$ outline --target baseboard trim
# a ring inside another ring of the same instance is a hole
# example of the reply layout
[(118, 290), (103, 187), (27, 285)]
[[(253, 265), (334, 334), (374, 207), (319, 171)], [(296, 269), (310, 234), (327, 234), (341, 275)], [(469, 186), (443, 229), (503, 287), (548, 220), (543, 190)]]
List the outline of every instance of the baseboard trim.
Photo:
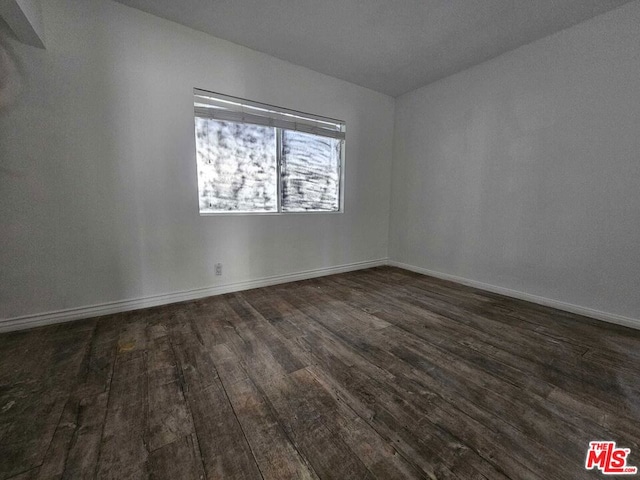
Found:
[(384, 258), (373, 260), (353, 263), (280, 275), (265, 277), (253, 280), (188, 290), (100, 304), (60, 310), (4, 319), (0, 319), (0, 332), (5, 332), (19, 330), (89, 318), (173, 303), (256, 288), (302, 280), (363, 269), (386, 265), (389, 259)]
[(0, 319), (0, 333), (84, 319), (174, 303), (228, 293), (263, 287), (380, 266), (389, 265), (426, 275), (454, 282), (495, 293), (607, 322), (640, 330), (640, 320), (616, 314), (601, 311), (557, 300), (449, 274), (396, 261), (383, 258), (370, 261), (366, 261), (261, 278), (253, 280), (213, 286), (106, 303), (28, 315), (4, 319)]
[(454, 282), (468, 286), (518, 299), (527, 301), (541, 305), (611, 323), (640, 330), (640, 319), (636, 319), (616, 314), (601, 311), (557, 300), (503, 287), (485, 283), (478, 281), (412, 265), (392, 260), (388, 260), (387, 264), (393, 266), (418, 273)]

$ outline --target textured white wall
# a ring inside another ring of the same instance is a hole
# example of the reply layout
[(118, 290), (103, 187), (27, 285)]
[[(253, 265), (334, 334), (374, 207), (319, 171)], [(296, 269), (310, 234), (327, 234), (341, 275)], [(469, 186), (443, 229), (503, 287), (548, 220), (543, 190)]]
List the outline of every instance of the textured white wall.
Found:
[(640, 319), (640, 70), (640, 2), (635, 2), (398, 98), (395, 130), (390, 237), (390, 258), (411, 265), (619, 315)]
[[(0, 319), (4, 318), (236, 282), (386, 257), (394, 108), (394, 99), (180, 26), (124, 6), (105, 0), (48, 0), (42, 4), (47, 51), (14, 44), (24, 77), (24, 95), (11, 109), (0, 111)], [(347, 121), (346, 213), (309, 215), (200, 217), (198, 211), (192, 101), (193, 86)], [(224, 263), (224, 276), (214, 277), (214, 263)]]

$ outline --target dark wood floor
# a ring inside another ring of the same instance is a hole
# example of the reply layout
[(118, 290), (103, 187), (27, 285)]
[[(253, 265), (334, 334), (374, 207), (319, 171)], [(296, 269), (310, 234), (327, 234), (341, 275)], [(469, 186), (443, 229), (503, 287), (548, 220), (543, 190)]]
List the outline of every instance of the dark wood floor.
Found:
[(282, 285), (0, 336), (0, 479), (89, 478), (331, 479), (585, 479), (602, 477), (583, 468), (589, 440), (611, 440), (631, 449), (629, 465), (640, 465), (640, 332), (634, 331), (400, 270), (385, 267)]

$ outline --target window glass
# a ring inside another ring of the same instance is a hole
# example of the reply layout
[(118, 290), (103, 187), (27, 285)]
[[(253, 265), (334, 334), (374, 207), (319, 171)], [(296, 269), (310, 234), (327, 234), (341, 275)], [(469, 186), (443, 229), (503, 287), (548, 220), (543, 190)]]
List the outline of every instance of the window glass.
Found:
[(295, 131), (285, 130), (282, 133), (282, 163), (281, 167), (282, 185), (282, 210), (286, 212), (305, 211), (338, 211), (340, 207), (340, 179), (341, 141), (342, 140)]
[(195, 119), (199, 199), (200, 213), (237, 212), (277, 212), (276, 128), (197, 117)]

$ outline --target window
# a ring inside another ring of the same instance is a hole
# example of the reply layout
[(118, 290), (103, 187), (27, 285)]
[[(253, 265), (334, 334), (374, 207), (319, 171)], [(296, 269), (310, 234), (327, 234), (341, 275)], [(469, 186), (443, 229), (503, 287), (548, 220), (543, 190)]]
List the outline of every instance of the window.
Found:
[(342, 194), (345, 130), (344, 122), (279, 108), (195, 89), (194, 96), (196, 152), (200, 214), (249, 213), (337, 212), (342, 210)]

